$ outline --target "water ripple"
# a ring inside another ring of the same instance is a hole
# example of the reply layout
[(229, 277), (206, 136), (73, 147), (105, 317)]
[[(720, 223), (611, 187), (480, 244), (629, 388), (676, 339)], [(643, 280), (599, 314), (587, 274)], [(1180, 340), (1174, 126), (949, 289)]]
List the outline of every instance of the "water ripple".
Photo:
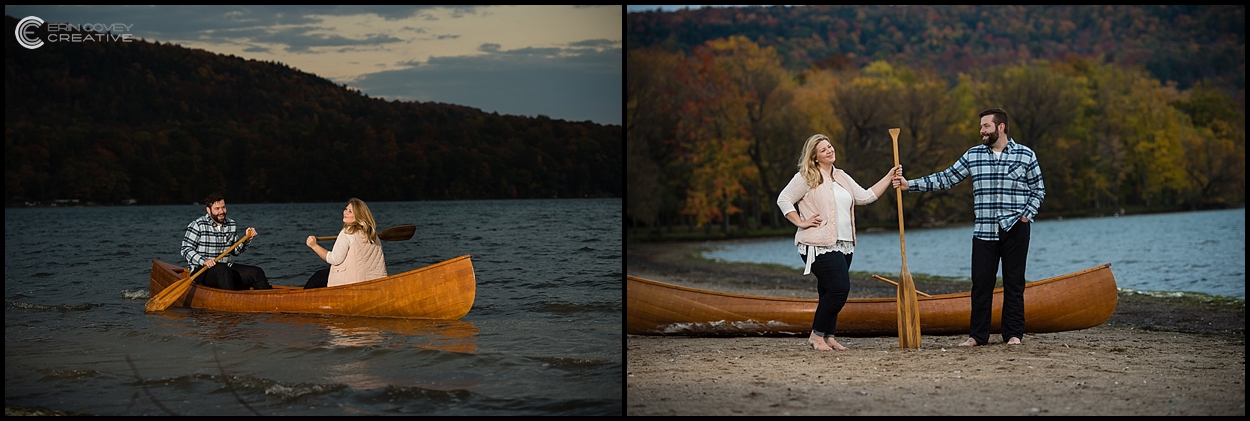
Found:
[(18, 302), (10, 302), (10, 307), (27, 310), (42, 311), (58, 311), (62, 312), (83, 311), (88, 311), (94, 308), (103, 306), (100, 304), (87, 303), (77, 304), (47, 305), (34, 303)]

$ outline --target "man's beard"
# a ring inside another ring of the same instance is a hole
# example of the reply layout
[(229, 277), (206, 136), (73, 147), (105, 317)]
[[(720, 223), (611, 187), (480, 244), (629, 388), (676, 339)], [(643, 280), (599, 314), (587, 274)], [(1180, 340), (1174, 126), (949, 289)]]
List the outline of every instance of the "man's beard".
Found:
[(999, 131), (995, 129), (995, 131), (987, 135), (983, 134), (983, 144), (987, 146), (991, 146), (998, 140), (999, 136)]
[(221, 214), (217, 215), (213, 215), (212, 218), (214, 221), (220, 224), (224, 224), (226, 218), (226, 214), (227, 213), (223, 212)]

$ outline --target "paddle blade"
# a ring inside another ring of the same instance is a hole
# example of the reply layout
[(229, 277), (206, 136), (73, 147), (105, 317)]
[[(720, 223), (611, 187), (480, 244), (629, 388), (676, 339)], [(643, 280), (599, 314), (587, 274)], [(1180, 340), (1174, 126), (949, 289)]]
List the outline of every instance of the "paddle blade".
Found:
[[(407, 241), (415, 234), (415, 225), (402, 225), (400, 226), (392, 227), (382, 231), (378, 232), (378, 236), (381, 240), (388, 241)], [(330, 241), (335, 240), (338, 236), (316, 236), (317, 241)]]
[[(145, 312), (161, 311), (167, 308), (184, 295), (191, 286), (193, 280), (206, 271), (209, 267), (205, 266), (200, 268), (195, 274), (185, 279), (176, 282), (149, 299), (145, 306)], [(250, 231), (224, 251), (212, 260), (215, 262), (219, 261), (237, 247), (252, 237)]]
[(917, 298), (913, 280), (909, 271), (905, 265), (900, 275), (899, 287), (897, 289), (898, 317), (898, 325), (900, 348), (919, 348), (921, 344), (920, 323)]
[(415, 232), (415, 225), (401, 225), (384, 230), (378, 233), (379, 238), (385, 241), (405, 241), (411, 239)]
[(187, 278), (176, 282), (149, 299), (145, 306), (145, 312), (153, 312), (162, 311), (166, 309), (184, 295), (192, 284), (192, 278)]

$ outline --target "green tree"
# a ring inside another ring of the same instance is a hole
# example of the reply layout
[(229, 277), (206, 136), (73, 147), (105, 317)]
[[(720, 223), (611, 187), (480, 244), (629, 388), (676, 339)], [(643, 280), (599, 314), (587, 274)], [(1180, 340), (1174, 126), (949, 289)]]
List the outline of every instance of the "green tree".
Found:
[(627, 198), (626, 217), (633, 222), (654, 226), (663, 213), (676, 213), (675, 193), (666, 190), (671, 174), (663, 170), (664, 164), (670, 162), (674, 156), (668, 150), (666, 139), (671, 139), (677, 121), (673, 106), (678, 88), (672, 75), (676, 73), (684, 58), (681, 54), (665, 52), (657, 49), (641, 49), (629, 51), (626, 87)]

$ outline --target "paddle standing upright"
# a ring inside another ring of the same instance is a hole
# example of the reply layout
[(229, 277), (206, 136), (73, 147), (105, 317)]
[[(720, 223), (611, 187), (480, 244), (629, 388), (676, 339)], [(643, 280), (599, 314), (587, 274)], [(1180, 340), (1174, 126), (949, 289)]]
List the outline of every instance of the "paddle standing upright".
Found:
[(982, 143), (969, 149), (948, 169), (908, 181), (900, 168), (891, 183), (904, 191), (921, 192), (949, 189), (970, 176), (973, 183), (974, 205), (974, 229), (972, 253), (970, 337), (959, 346), (987, 345), (992, 322), (993, 293), (1000, 260), (1002, 265), (1004, 291), (1001, 320), (1001, 332), (1004, 343), (1021, 344), (1025, 327), (1024, 308), (1025, 273), (1032, 221), (1037, 214), (1045, 194), (1041, 170), (1034, 151), (1008, 137), (1009, 124), (1007, 112), (998, 108), (990, 108), (980, 113), (980, 132)]
[[(896, 297), (898, 312), (898, 328), (901, 348), (917, 348), (921, 347), (920, 322), (917, 298), (913, 280), (907, 265), (907, 261), (904, 232), (904, 221), (901, 190), (896, 189), (896, 200), (898, 208), (900, 243), (902, 262), (899, 284), (897, 284)], [(898, 152), (898, 135), (902, 129), (892, 128), (888, 130), (892, 138), (895, 167), (901, 170)]]

